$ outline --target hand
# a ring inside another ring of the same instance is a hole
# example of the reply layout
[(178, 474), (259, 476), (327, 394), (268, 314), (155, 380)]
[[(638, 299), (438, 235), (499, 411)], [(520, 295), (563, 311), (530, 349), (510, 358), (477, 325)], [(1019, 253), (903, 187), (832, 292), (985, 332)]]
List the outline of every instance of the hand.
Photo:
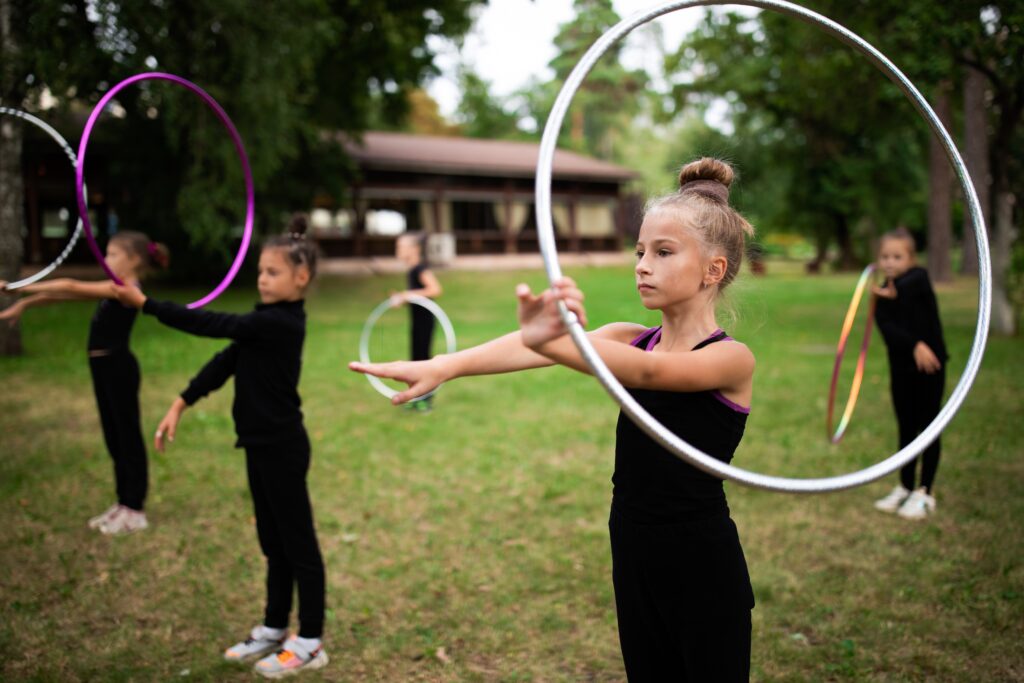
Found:
[(182, 398), (178, 397), (172, 404), (166, 415), (160, 422), (154, 436), (154, 445), (157, 451), (162, 453), (165, 449), (165, 438), (167, 442), (173, 442), (176, 432), (177, 426), (183, 412), (187, 406)]
[(6, 321), (10, 327), (14, 327), (18, 322), (25, 309), (24, 299), (20, 299), (1, 311), (0, 312), (0, 321)]
[(406, 383), (409, 388), (395, 395), (391, 400), (394, 405), (402, 404), (432, 391), (447, 379), (443, 364), (443, 356), (438, 356), (429, 360), (423, 361), (400, 361), (384, 363), (370, 363), (352, 362), (348, 365), (350, 370), (383, 378), (391, 379)]
[(942, 368), (941, 362), (930, 347), (925, 342), (921, 341), (915, 345), (913, 352), (915, 362), (919, 371), (928, 374), (933, 374)]
[(112, 296), (118, 300), (124, 306), (141, 309), (147, 298), (139, 288), (132, 286), (118, 285), (111, 282)]
[(0, 280), (0, 290), (6, 290), (9, 283), (8, 281), (4, 280)]
[(390, 295), (390, 304), (392, 308), (400, 307), (406, 303), (405, 293), (399, 292), (392, 292)]
[(895, 287), (892, 282), (887, 280), (885, 285), (881, 287), (873, 285), (871, 289), (872, 293), (879, 297), (892, 300), (897, 298), (897, 292)]
[(562, 278), (554, 286), (535, 297), (527, 284), (517, 285), (516, 293), (518, 300), (518, 316), (524, 345), (535, 350), (547, 343), (562, 336), (568, 332), (560, 314), (557, 303), (562, 300), (570, 311), (576, 315), (582, 325), (586, 326), (586, 314), (583, 304), (584, 295), (571, 278)]

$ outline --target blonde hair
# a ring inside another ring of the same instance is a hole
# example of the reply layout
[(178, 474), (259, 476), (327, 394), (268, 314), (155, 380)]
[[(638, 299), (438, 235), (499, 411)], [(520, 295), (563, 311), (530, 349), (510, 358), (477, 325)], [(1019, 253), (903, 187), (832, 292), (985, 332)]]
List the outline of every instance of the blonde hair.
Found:
[(685, 225), (693, 230), (703, 245), (705, 256), (718, 249), (727, 259), (726, 271), (717, 285), (719, 293), (735, 279), (741, 265), (745, 247), (745, 238), (754, 236), (754, 227), (728, 203), (729, 188), (735, 177), (735, 172), (729, 164), (719, 159), (704, 157), (683, 165), (679, 173), (679, 187), (676, 191), (651, 199), (645, 207), (645, 215), (658, 211), (677, 211)]

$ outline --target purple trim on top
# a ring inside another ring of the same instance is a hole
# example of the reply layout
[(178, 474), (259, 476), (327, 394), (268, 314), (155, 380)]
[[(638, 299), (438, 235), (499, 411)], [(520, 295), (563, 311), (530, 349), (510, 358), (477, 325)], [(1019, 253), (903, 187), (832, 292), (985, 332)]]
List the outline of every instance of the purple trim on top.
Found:
[(734, 411), (749, 415), (750, 413), (750, 408), (739, 405), (725, 397), (720, 391), (715, 390), (711, 392), (713, 397)]
[(630, 346), (636, 346), (637, 343), (653, 330), (658, 329), (653, 327), (652, 328), (648, 328), (641, 333), (630, 342)]
[(656, 328), (656, 332), (652, 335), (648, 342), (645, 351), (652, 351), (653, 347), (660, 341), (662, 334), (662, 329), (660, 326)]

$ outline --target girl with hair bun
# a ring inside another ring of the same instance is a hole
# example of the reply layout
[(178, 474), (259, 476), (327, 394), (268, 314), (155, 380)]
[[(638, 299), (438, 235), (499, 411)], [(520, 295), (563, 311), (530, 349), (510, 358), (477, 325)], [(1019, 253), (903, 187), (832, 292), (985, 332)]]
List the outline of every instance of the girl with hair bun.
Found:
[[(260, 302), (251, 313), (235, 314), (192, 309), (172, 303), (150, 299), (137, 289), (117, 287), (118, 298), (167, 325), (198, 336), (231, 339), (231, 343), (207, 363), (174, 401), (156, 430), (155, 447), (161, 451), (173, 440), (184, 410), (235, 376), (233, 412), (238, 446), (245, 449), (248, 479), (254, 506), (258, 539), (267, 564), (266, 599), (263, 621), (252, 629), (248, 637), (225, 650), (224, 658), (235, 663), (256, 659), (255, 672), (271, 679), (325, 666), (329, 660), (321, 642), (325, 608), (325, 573), (306, 482), (312, 451), (304, 425), (298, 389), (306, 324), (304, 296), (316, 272), (317, 254), (315, 245), (306, 238), (306, 218), (296, 214), (284, 234), (265, 240), (259, 258), (258, 286)], [(293, 592), (298, 587), (298, 634), (287, 637)]]
[[(25, 310), (31, 307), (69, 300), (99, 300), (90, 324), (87, 351), (104, 440), (113, 462), (117, 501), (106, 510), (88, 521), (89, 527), (110, 535), (128, 534), (148, 528), (144, 505), (148, 489), (148, 462), (142, 430), (138, 395), (141, 381), (139, 363), (129, 348), (130, 336), (138, 311), (118, 304), (111, 281), (84, 281), (67, 278), (58, 278), (25, 286), (17, 290), (27, 295), (0, 313), (0, 319), (15, 324)], [(167, 268), (170, 253), (163, 244), (153, 242), (142, 232), (122, 231), (112, 235), (107, 245), (105, 259), (107, 265), (129, 288), (137, 290), (143, 277), (152, 270)]]
[[(722, 481), (673, 456), (620, 413), (616, 433), (615, 466), (609, 526), (619, 637), (629, 681), (746, 681), (749, 677), (753, 594), (736, 527), (730, 516)], [(661, 312), (662, 324), (653, 328), (626, 322), (607, 324), (587, 334), (611, 371), (646, 410), (684, 440), (723, 462), (730, 462), (742, 437), (751, 403), (755, 360), (749, 348), (728, 336), (716, 323), (715, 302), (739, 271), (746, 239), (754, 229), (727, 201), (734, 170), (719, 159), (702, 158), (681, 168), (678, 190), (648, 202), (637, 242), (635, 280), (642, 306)], [(458, 377), (509, 372), (560, 364), (588, 374), (590, 370), (567, 334), (556, 305), (561, 300), (587, 325), (582, 293), (571, 279), (566, 278), (537, 296), (524, 284), (517, 288), (520, 330), (473, 348), (423, 361), (349, 365), (353, 370), (406, 382), (410, 387), (392, 399), (399, 404)]]

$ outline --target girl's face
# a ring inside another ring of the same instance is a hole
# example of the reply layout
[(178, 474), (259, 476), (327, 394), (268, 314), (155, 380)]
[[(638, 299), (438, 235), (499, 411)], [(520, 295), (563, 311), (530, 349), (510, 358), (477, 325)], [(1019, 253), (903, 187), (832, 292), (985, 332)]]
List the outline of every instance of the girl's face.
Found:
[(303, 297), (310, 278), (309, 270), (306, 266), (293, 264), (287, 257), (284, 249), (276, 248), (266, 248), (261, 252), (259, 261), (257, 282), (261, 303), (270, 304), (286, 301), (297, 301)]
[(396, 257), (404, 263), (411, 266), (419, 263), (421, 259), (421, 248), (416, 239), (412, 237), (400, 237), (396, 242)]
[(128, 249), (116, 240), (111, 240), (106, 247), (105, 262), (118, 278), (124, 281), (133, 281), (137, 279), (138, 271), (141, 264), (141, 259), (139, 255)]
[(891, 279), (901, 276), (914, 265), (915, 261), (912, 246), (908, 240), (899, 238), (888, 238), (882, 240), (879, 251), (878, 263), (879, 267), (886, 277)]
[(690, 229), (683, 224), (678, 215), (668, 211), (656, 211), (648, 214), (642, 223), (636, 248), (637, 262), (635, 273), (637, 286), (643, 305), (650, 310), (662, 309), (672, 305), (689, 301), (707, 291), (703, 286), (711, 271), (720, 268), (724, 274), (725, 258), (720, 256), (705, 261), (700, 242)]

